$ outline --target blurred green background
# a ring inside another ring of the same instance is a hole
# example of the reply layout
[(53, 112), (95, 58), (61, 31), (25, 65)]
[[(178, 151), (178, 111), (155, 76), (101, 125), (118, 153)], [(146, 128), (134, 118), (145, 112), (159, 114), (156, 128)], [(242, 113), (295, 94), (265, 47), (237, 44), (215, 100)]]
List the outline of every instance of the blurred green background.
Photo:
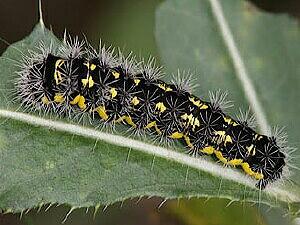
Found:
[[(162, 0), (88, 0), (52, 0), (43, 2), (44, 19), (47, 26), (52, 29), (57, 36), (61, 37), (65, 28), (73, 35), (86, 36), (95, 47), (101, 38), (105, 43), (120, 47), (126, 52), (132, 51), (135, 55), (143, 57), (154, 56), (160, 61), (154, 37), (155, 9)], [(161, 208), (157, 208), (163, 200), (158, 198), (144, 199), (126, 200), (123, 204), (117, 203), (105, 209), (101, 208), (94, 218), (94, 209), (84, 210), (76, 210), (70, 215), (65, 224), (79, 225), (117, 224), (132, 225), (136, 224), (155, 225), (161, 224), (172, 225), (180, 224), (197, 225), (217, 225), (276, 224), (288, 224), (288, 218), (283, 216), (276, 216), (282, 220), (272, 221), (273, 216), (282, 213), (274, 209), (267, 209), (262, 206), (253, 206), (243, 203), (231, 203), (227, 200), (217, 199), (196, 199), (175, 201), (167, 201)], [(38, 19), (37, 0), (0, 0), (0, 37), (11, 43), (20, 40), (30, 32)], [(60, 224), (71, 207), (65, 206), (53, 206), (48, 211), (44, 212), (47, 207), (43, 207), (38, 214), (36, 209), (22, 215), (0, 214), (0, 225), (51, 225)], [(253, 0), (256, 6), (264, 10), (274, 13), (288, 13), (296, 18), (300, 18), (300, 0)], [(4, 42), (0, 42), (0, 55), (7, 46)]]

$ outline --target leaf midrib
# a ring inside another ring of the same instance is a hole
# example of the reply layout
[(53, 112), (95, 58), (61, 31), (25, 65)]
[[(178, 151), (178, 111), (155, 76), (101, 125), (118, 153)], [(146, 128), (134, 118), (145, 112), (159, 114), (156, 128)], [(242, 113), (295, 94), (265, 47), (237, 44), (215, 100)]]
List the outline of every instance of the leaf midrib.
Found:
[[(103, 132), (90, 128), (79, 125), (46, 119), (20, 112), (10, 111), (11, 110), (0, 109), (0, 117), (11, 119), (32, 125), (49, 128), (76, 135), (97, 140), (101, 140), (118, 146), (134, 149), (151, 155), (156, 156), (170, 160), (204, 172), (210, 173), (211, 175), (221, 177), (247, 186), (253, 189), (254, 183), (252, 179), (232, 168), (225, 168), (218, 164), (202, 158), (195, 158), (183, 153), (178, 152), (161, 147), (135, 140), (122, 136)], [(271, 195), (284, 201), (300, 202), (300, 198), (292, 193), (278, 187), (270, 187), (264, 191)]]
[(234, 36), (230, 28), (226, 18), (223, 12), (222, 4), (218, 0), (209, 0), (211, 7), (212, 13), (218, 25), (220, 33), (233, 64), (235, 71), (236, 76), (242, 85), (245, 96), (250, 105), (252, 110), (255, 115), (258, 122), (258, 125), (261, 131), (262, 132), (267, 135), (270, 134), (270, 127), (268, 123), (266, 115), (261, 102), (260, 102), (256, 93), (255, 88), (251, 79), (247, 71), (245, 64), (235, 40), (234, 41)]

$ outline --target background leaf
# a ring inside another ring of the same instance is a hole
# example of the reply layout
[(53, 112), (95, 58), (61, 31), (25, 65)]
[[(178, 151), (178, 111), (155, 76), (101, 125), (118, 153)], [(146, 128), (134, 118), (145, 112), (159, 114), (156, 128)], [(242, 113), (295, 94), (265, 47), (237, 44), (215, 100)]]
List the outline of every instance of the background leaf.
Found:
[[(135, 196), (160, 196), (166, 198), (173, 198), (197, 196), (217, 196), (237, 200), (260, 201), (275, 205), (281, 204), (287, 207), (286, 203), (276, 199), (275, 192), (271, 192), (270, 196), (263, 193), (260, 196), (257, 190), (218, 176), (214, 176), (209, 172), (193, 168), (187, 170), (187, 166), (174, 161), (150, 155), (137, 150), (110, 144), (100, 140), (96, 143), (94, 139), (73, 134), (77, 131), (69, 133), (58, 131), (44, 127), (36, 127), (20, 121), (3, 118), (1, 122), (1, 130), (0, 173), (0, 207), (7, 210), (20, 211), (42, 204), (51, 202), (66, 203), (75, 207), (85, 207), (108, 204)], [(0, 74), (3, 79), (1, 86), (2, 93), (1, 102), (1, 112), (3, 116), (6, 109), (15, 111), (19, 105), (11, 104), (10, 91), (15, 89), (12, 83), (17, 66), (14, 60), (19, 61), (21, 56), (19, 50), (25, 53), (29, 49), (34, 49), (40, 40), (46, 43), (53, 41), (57, 47), (58, 42), (51, 32), (44, 30), (38, 25), (29, 37), (10, 47), (1, 58), (0, 65)]]

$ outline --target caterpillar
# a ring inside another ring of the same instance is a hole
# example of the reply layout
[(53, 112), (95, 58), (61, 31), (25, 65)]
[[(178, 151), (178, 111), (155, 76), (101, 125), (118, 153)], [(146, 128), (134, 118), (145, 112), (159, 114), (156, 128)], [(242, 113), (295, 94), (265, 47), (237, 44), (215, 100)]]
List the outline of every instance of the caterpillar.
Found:
[(224, 94), (219, 98), (211, 94), (211, 102), (205, 101), (192, 94), (187, 80), (183, 79), (179, 82), (172, 82), (168, 83), (162, 80), (161, 68), (155, 66), (155, 59), (151, 59), (146, 63), (138, 63), (133, 57), (115, 56), (114, 50), (100, 44), (99, 51), (94, 49), (88, 42), (65, 38), (62, 46), (57, 50), (41, 44), (35, 52), (30, 51), (30, 56), (22, 60), (22, 68), (16, 81), (17, 95), (23, 107), (32, 111), (51, 112), (64, 116), (77, 115), (87, 115), (96, 124), (110, 124), (123, 123), (131, 127), (135, 131), (147, 131), (169, 141), (177, 140), (183, 144), (189, 154), (196, 156), (211, 155), (223, 164), (238, 167), (248, 175), (256, 180), (256, 187), (262, 190), (270, 183), (281, 178), (286, 164), (286, 155), (281, 141), (272, 136), (268, 136), (258, 133), (250, 126), (249, 121), (242, 119), (235, 119), (226, 114), (220, 100), (224, 99)]

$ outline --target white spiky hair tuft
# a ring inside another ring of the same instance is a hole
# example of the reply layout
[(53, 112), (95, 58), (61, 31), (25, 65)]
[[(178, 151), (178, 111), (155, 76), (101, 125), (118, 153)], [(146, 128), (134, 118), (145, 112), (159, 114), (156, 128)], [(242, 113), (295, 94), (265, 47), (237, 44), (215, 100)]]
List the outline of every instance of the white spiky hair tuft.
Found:
[(118, 48), (118, 66), (120, 66), (124, 71), (127, 75), (134, 76), (141, 71), (139, 69), (139, 64), (136, 60), (136, 58), (133, 53), (134, 52), (131, 52), (126, 56), (122, 53), (120, 48)]
[(285, 131), (285, 127), (274, 126), (271, 131), (271, 137), (273, 137), (276, 141), (277, 145), (282, 148), (285, 148), (287, 145), (287, 140), (288, 136), (286, 132)]
[(232, 101), (228, 100), (227, 101), (228, 92), (226, 91), (221, 91), (220, 89), (216, 91), (209, 91), (209, 95), (210, 101), (212, 105), (215, 110), (222, 109), (220, 110), (226, 111), (226, 109), (233, 107), (233, 105)]
[(75, 36), (73, 39), (65, 30), (63, 42), (61, 46), (59, 48), (59, 54), (60, 54), (65, 58), (75, 58), (82, 57), (85, 53), (84, 49), (85, 41), (83, 40), (80, 41), (78, 36)]
[(193, 74), (188, 71), (181, 71), (178, 69), (177, 73), (172, 75), (172, 78), (171, 83), (176, 86), (178, 90), (185, 91), (189, 93), (191, 93), (198, 85), (197, 83), (196, 85), (196, 80), (197, 79), (193, 78)]
[(147, 61), (143, 60), (141, 61), (140, 68), (141, 72), (146, 80), (152, 81), (160, 79), (164, 76), (164, 73), (162, 71), (162, 67), (158, 66), (157, 65), (156, 59), (154, 57), (150, 56)]
[(248, 126), (253, 129), (255, 128), (257, 124), (256, 119), (254, 115), (255, 114), (251, 114), (251, 111), (249, 107), (248, 110), (244, 111), (240, 108), (239, 107), (239, 112), (236, 116), (237, 120), (242, 124), (246, 126)]
[(109, 67), (113, 68), (118, 66), (119, 63), (115, 55), (115, 49), (110, 46), (106, 47), (106, 45), (104, 44), (102, 44), (102, 40), (99, 41), (99, 44), (98, 49), (93, 48), (93, 47), (86, 39), (86, 51), (88, 59), (93, 59), (98, 58), (100, 62), (101, 66), (105, 67)]

